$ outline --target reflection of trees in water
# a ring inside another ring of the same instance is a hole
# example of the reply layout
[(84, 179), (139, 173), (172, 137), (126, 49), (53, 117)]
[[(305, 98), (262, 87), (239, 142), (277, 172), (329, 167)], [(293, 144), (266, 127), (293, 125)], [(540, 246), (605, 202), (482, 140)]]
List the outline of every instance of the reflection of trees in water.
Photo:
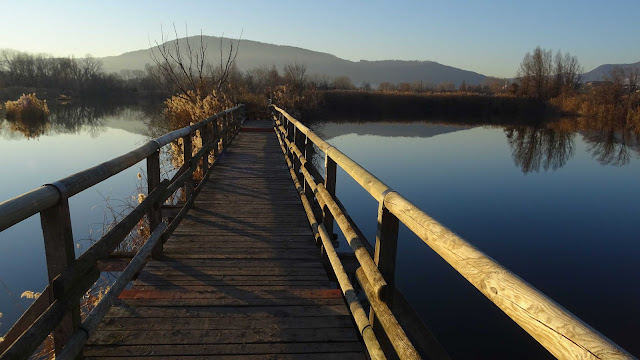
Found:
[[(27, 117), (18, 117), (10, 120), (6, 119), (4, 123), (0, 122), (0, 126), (6, 124), (9, 134), (22, 134), (22, 136), (28, 139), (35, 139), (44, 134), (49, 130), (50, 126), (48, 119), (41, 117), (35, 117), (31, 118)], [(20, 136), (12, 136), (9, 138), (17, 138)], [(6, 126), (1, 126), (0, 128), (4, 128)]]
[(603, 165), (622, 166), (626, 165), (630, 162), (632, 151), (640, 155), (640, 133), (628, 129), (612, 127), (603, 127), (597, 131), (591, 130), (583, 132), (583, 137), (588, 146), (588, 150), (597, 161)]
[(520, 167), (524, 173), (542, 170), (557, 169), (565, 165), (575, 152), (574, 145), (574, 137), (576, 133), (581, 133), (587, 146), (587, 150), (597, 162), (603, 165), (623, 166), (629, 163), (634, 153), (640, 156), (640, 129), (628, 123), (626, 119), (613, 116), (609, 118), (587, 119), (589, 118), (567, 119), (540, 127), (506, 127), (504, 131), (511, 149), (515, 164)]
[(546, 171), (550, 169), (555, 170), (564, 166), (575, 153), (574, 140), (574, 132), (559, 131), (548, 128), (540, 127), (506, 127), (504, 131), (511, 149), (514, 163), (521, 168), (524, 173), (528, 173), (533, 171), (538, 172), (542, 169)]
[(149, 112), (153, 112), (152, 107), (139, 109), (126, 104), (120, 105), (116, 105), (109, 103), (93, 103), (89, 104), (71, 104), (61, 105), (61, 104), (50, 106), (50, 113), (48, 119), (38, 121), (31, 119), (8, 120), (0, 121), (0, 137), (7, 139), (18, 139), (22, 138), (35, 139), (43, 135), (50, 135), (72, 133), (76, 133), (82, 130), (89, 132), (93, 138), (104, 130), (105, 118), (112, 117), (127, 117), (127, 111), (131, 112), (130, 119), (140, 118), (140, 110), (142, 110), (143, 118)]
[(102, 107), (98, 105), (64, 105), (53, 108), (50, 117), (54, 129), (54, 133), (75, 133), (84, 128), (91, 133), (96, 133), (100, 131), (103, 125), (102, 117), (109, 115), (117, 115), (120, 109), (116, 107)]

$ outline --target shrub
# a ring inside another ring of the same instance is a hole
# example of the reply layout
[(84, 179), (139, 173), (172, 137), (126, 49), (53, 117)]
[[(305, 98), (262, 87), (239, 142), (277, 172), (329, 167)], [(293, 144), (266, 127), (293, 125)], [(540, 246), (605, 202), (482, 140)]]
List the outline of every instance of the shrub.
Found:
[(24, 93), (17, 101), (8, 101), (5, 103), (7, 119), (26, 119), (43, 120), (47, 118), (49, 114), (49, 110), (45, 100), (41, 100), (36, 97), (35, 93), (26, 95)]
[[(166, 113), (168, 117), (171, 129), (178, 129), (201, 121), (207, 118), (233, 106), (230, 100), (225, 95), (218, 95), (214, 90), (205, 96), (189, 91), (187, 96), (174, 95), (166, 101)], [(171, 157), (173, 165), (177, 168), (183, 166), (183, 159), (182, 138), (171, 144)], [(198, 131), (192, 138), (192, 147), (194, 153), (202, 147), (202, 139)], [(194, 174), (194, 179), (198, 180), (202, 179), (203, 175), (201, 168), (199, 167)], [(211, 155), (208, 161), (212, 162), (213, 159)]]

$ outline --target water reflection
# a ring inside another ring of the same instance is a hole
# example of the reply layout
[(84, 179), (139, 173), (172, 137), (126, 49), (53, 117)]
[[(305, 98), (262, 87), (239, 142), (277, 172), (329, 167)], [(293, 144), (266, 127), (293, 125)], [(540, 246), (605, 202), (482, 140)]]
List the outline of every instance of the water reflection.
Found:
[(143, 114), (152, 113), (157, 106), (151, 104), (132, 107), (128, 104), (115, 105), (107, 103), (74, 104), (57, 104), (50, 106), (50, 113), (48, 119), (32, 119), (28, 118), (11, 120), (0, 118), (0, 137), (7, 139), (37, 139), (41, 136), (76, 133), (80, 131), (87, 131), (93, 138), (105, 130), (105, 119), (117, 117), (129, 118), (126, 113), (142, 110)]
[[(465, 128), (452, 121), (430, 121), (374, 123), (348, 122), (318, 124), (313, 128), (327, 137), (327, 141), (355, 160), (441, 223), (450, 228), (584, 320), (633, 353), (640, 352), (635, 334), (640, 333), (640, 312), (636, 311), (640, 295), (638, 277), (637, 206), (640, 196), (637, 179), (640, 174), (639, 132), (624, 123), (598, 126), (581, 119), (564, 119), (533, 126), (518, 124), (488, 124)], [(453, 358), (551, 358), (535, 342), (500, 313), (422, 242), (401, 226), (398, 244), (397, 284)], [(376, 238), (375, 201), (343, 171), (337, 177), (338, 196), (350, 215), (369, 239)], [(609, 294), (593, 289), (594, 279), (608, 285)], [(497, 351), (495, 339), (503, 339)], [(612, 304), (611, 290), (618, 294)], [(602, 165), (625, 165), (622, 169)], [(384, 126), (391, 128), (385, 137)]]
[(609, 127), (594, 131), (586, 131), (582, 133), (585, 141), (588, 145), (588, 150), (595, 159), (603, 165), (622, 166), (628, 165), (634, 153), (637, 155), (640, 154), (640, 133), (626, 129), (618, 129), (613, 127)]
[[(46, 121), (8, 121), (0, 112), (0, 155), (0, 164), (5, 174), (14, 173), (20, 176), (3, 176), (0, 201), (9, 199), (25, 192), (121, 155), (136, 148), (147, 141), (146, 132), (150, 104), (132, 105), (84, 104), (75, 103), (70, 105), (53, 104), (50, 108), (50, 115)], [(33, 300), (19, 298), (23, 291), (41, 291), (47, 282), (46, 270), (39, 219), (37, 215), (0, 233), (0, 312), (4, 314), (0, 320), (0, 338)], [(144, 163), (140, 163), (71, 198), (70, 203), (74, 239), (77, 255), (102, 234), (109, 225), (111, 218), (126, 212), (133, 196), (137, 196), (142, 183), (136, 175), (144, 172)]]
[(566, 165), (575, 153), (575, 148), (574, 141), (575, 133), (555, 130), (549, 128), (529, 127), (508, 127), (503, 129), (512, 152), (512, 157), (516, 166), (520, 167), (523, 173), (538, 172), (542, 169), (545, 171), (550, 170), (556, 170)]
[[(18, 117), (10, 120), (6, 120), (8, 131), (2, 131), (1, 134), (6, 138), (15, 138), (20, 136), (17, 134), (22, 134), (23, 137), (29, 139), (35, 139), (47, 133), (50, 127), (50, 123), (48, 119), (41, 117), (36, 117), (32, 118), (26, 117)], [(0, 129), (5, 130), (4, 122), (0, 122)]]
[[(485, 124), (479, 126), (502, 129), (506, 137), (514, 164), (525, 174), (534, 172), (558, 170), (566, 165), (576, 154), (576, 136), (581, 136), (587, 147), (587, 152), (602, 165), (623, 166), (628, 164), (634, 156), (640, 155), (640, 128), (629, 126), (625, 119), (608, 119), (595, 121), (579, 118), (567, 118), (529, 126), (521, 124)], [(477, 126), (458, 119), (446, 119), (403, 121), (376, 121), (370, 122), (349, 118), (334, 118), (329, 122), (316, 122), (311, 124), (312, 128), (322, 137), (328, 140), (347, 134), (380, 136), (384, 137), (427, 138), (470, 129)]]

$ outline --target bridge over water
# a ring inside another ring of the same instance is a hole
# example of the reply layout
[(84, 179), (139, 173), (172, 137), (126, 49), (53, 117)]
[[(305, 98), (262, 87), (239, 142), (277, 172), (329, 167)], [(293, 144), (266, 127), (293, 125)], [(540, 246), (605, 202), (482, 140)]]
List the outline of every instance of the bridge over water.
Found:
[[(0, 346), (0, 359), (27, 359), (53, 333), (56, 358), (161, 358), (338, 359), (449, 358), (394, 285), (398, 226), (403, 223), (488, 298), (556, 357), (570, 359), (631, 359), (631, 355), (495, 261), (441, 225), (279, 107), (271, 106), (272, 120), (247, 120), (242, 104), (190, 126), (171, 132), (115, 159), (0, 203), (0, 232), (33, 215), (40, 214), (46, 250), (49, 285), (8, 332)], [(145, 159), (147, 163), (148, 196), (87, 251), (75, 259), (68, 198)], [(375, 244), (369, 244), (336, 196), (336, 173), (338, 165), (378, 202), (378, 230)], [(102, 270), (122, 272), (98, 305), (89, 314), (80, 314), (80, 298), (93, 286)], [(172, 142), (183, 147), (183, 165), (170, 179), (160, 179), (160, 149)], [(114, 252), (145, 216), (151, 233), (136, 253), (124, 254)], [(354, 254), (338, 254), (334, 246), (336, 225), (342, 231)], [(186, 199), (178, 205), (167, 205), (166, 200), (180, 189)], [(320, 173), (311, 162), (315, 155), (324, 156), (324, 173)], [(203, 146), (192, 152), (194, 135), (201, 137)], [(203, 174), (202, 180), (194, 180), (195, 171)]]

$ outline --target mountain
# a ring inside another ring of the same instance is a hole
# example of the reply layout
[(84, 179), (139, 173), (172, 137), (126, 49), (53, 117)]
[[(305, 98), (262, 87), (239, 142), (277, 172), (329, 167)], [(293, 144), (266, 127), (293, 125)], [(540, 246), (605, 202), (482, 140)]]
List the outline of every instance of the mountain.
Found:
[(610, 72), (615, 66), (619, 66), (624, 68), (631, 67), (635, 67), (640, 68), (640, 62), (629, 64), (607, 64), (601, 65), (590, 71), (585, 73), (582, 80), (586, 82), (591, 81), (598, 81), (605, 80), (607, 76), (608, 76)]
[[(437, 84), (445, 82), (451, 82), (458, 85), (464, 81), (468, 84), (481, 84), (488, 78), (484, 75), (444, 65), (431, 61), (404, 61), (398, 60), (368, 61), (362, 60), (355, 62), (339, 58), (331, 54), (313, 51), (296, 47), (270, 44), (248, 40), (240, 40), (236, 64), (240, 70), (246, 70), (258, 67), (275, 65), (280, 71), (285, 64), (298, 63), (306, 65), (308, 74), (317, 74), (326, 75), (330, 77), (347, 76), (357, 85), (367, 81), (374, 85), (387, 81), (392, 83), (422, 81), (429, 84)], [(137, 51), (128, 52), (121, 55), (102, 58), (104, 70), (111, 72), (116, 72), (127, 69), (143, 69), (146, 63), (151, 63), (151, 48)], [(204, 36), (203, 41), (207, 49), (207, 57), (217, 62), (220, 58), (220, 37)], [(192, 45), (200, 44), (199, 37), (189, 37)], [(228, 40), (224, 39), (224, 49), (228, 50)], [(176, 39), (167, 43), (168, 46), (174, 46)], [(185, 39), (178, 40), (184, 44)]]

